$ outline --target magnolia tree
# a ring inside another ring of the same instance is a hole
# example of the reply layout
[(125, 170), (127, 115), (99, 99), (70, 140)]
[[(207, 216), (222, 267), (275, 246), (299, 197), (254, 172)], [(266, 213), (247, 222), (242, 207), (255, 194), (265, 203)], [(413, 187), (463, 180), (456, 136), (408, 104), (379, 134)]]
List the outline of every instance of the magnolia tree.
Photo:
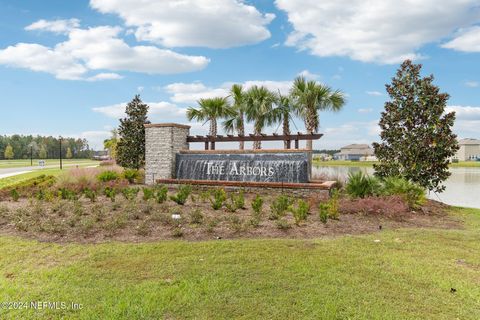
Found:
[(147, 116), (149, 105), (144, 104), (137, 94), (132, 101), (127, 104), (126, 109), (127, 118), (120, 119), (120, 125), (118, 129), (119, 140), (116, 147), (116, 162), (123, 167), (138, 169), (144, 166), (145, 158), (145, 131), (144, 124), (148, 123)]
[(381, 143), (374, 143), (375, 154), (379, 161), (374, 167), (376, 175), (381, 177), (392, 176), (399, 176), (414, 182), (431, 191), (441, 192), (446, 188), (441, 184), (450, 176), (449, 167), (450, 159), (459, 148), (456, 136), (451, 130), (456, 117), (454, 112), (446, 113), (445, 109), (449, 94), (440, 92), (438, 87), (433, 84), (433, 75), (426, 77), (420, 77), (421, 64), (413, 64), (410, 60), (406, 60), (398, 70), (390, 85), (385, 86), (391, 100), (385, 103), (385, 110), (382, 114), (379, 124), (381, 129)]

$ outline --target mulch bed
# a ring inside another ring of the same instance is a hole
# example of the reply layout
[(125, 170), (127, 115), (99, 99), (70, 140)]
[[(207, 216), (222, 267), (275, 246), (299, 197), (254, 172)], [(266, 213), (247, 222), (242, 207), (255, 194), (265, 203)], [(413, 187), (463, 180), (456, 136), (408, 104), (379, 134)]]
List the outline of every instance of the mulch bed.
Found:
[[(94, 204), (83, 198), (77, 201), (57, 200), (50, 202), (22, 199), (18, 202), (8, 201), (0, 201), (0, 235), (13, 235), (41, 241), (65, 243), (73, 242), (84, 243), (96, 243), (109, 241), (144, 242), (172, 239), (183, 239), (192, 241), (219, 239), (258, 238), (294, 238), (299, 239), (361, 234), (377, 232), (384, 230), (402, 228), (436, 228), (457, 229), (462, 228), (462, 223), (459, 219), (448, 214), (448, 206), (430, 200), (420, 209), (411, 212), (401, 198), (396, 196), (360, 199), (341, 198), (339, 202), (340, 220), (330, 220), (325, 224), (320, 221), (318, 214), (318, 204), (326, 200), (313, 197), (306, 199), (311, 206), (311, 213), (306, 220), (297, 226), (291, 213), (287, 213), (283, 219), (283, 228), (279, 228), (278, 220), (269, 220), (270, 204), (274, 196), (265, 196), (262, 219), (256, 228), (251, 223), (252, 215), (251, 202), (255, 194), (246, 194), (246, 209), (240, 209), (233, 213), (229, 212), (224, 208), (217, 210), (212, 209), (209, 201), (203, 201), (196, 195), (194, 201), (190, 198), (183, 207), (169, 200), (162, 204), (142, 200), (140, 196), (133, 202), (119, 197), (115, 203), (101, 196)], [(192, 213), (196, 210), (202, 214), (203, 222), (196, 224), (192, 223)], [(179, 222), (172, 219), (172, 214), (180, 214), (181, 218)]]

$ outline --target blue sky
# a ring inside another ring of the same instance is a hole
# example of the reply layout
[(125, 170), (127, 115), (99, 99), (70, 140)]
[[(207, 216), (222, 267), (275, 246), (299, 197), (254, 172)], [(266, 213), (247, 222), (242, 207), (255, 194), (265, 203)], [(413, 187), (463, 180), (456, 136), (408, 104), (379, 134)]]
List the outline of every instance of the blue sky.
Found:
[[(384, 85), (389, 82), (402, 60), (409, 58), (423, 64), (423, 74), (435, 74), (435, 83), (451, 95), (448, 108), (457, 112), (456, 133), (461, 137), (480, 137), (480, 1), (442, 1), (441, 7), (433, 0), (414, 1), (354, 0), (346, 2), (331, 0), (289, 0), (267, 1), (208, 0), (157, 1), (153, 0), (29, 1), (0, 1), (0, 86), (2, 90), (0, 134), (50, 134), (88, 138), (93, 147), (99, 148), (112, 127), (116, 127), (125, 105), (137, 92), (151, 107), (150, 121), (155, 122), (174, 122), (187, 123), (184, 114), (186, 106), (194, 106), (197, 98), (225, 95), (230, 83), (263, 84), (274, 90), (286, 92), (293, 78), (301, 74), (346, 92), (348, 101), (341, 113), (321, 113), (321, 130), (326, 135), (314, 144), (316, 148), (335, 148), (350, 143), (370, 143), (378, 139), (378, 120), (386, 98)], [(208, 127), (192, 123), (192, 134), (205, 133)], [(301, 121), (295, 120), (296, 128), (303, 130)], [(276, 131), (269, 127), (266, 132)]]

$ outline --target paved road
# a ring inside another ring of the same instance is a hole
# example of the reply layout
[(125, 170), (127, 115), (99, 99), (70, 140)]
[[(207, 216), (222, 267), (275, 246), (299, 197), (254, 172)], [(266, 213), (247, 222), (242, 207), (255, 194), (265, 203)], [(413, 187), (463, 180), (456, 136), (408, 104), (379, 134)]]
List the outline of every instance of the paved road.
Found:
[[(47, 165), (43, 167), (36, 166), (18, 167), (10, 168), (6, 168), (0, 169), (0, 179), (17, 175), (30, 172), (32, 171), (45, 169), (54, 168), (59, 168), (59, 165)], [(80, 165), (82, 164), (64, 164), (63, 167), (68, 167)]]

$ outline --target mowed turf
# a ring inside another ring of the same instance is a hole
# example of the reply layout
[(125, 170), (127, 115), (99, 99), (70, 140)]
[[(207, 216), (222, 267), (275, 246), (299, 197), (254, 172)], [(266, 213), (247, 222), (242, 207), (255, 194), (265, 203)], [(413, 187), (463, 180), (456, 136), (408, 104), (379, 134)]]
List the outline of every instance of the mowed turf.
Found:
[(82, 310), (0, 310), (0, 319), (177, 319), (449, 319), (480, 319), (480, 209), (454, 209), (452, 213), (465, 220), (465, 230), (435, 230), (423, 229), (385, 230), (371, 235), (309, 240), (215, 240), (203, 242), (168, 241), (136, 244), (112, 243), (90, 245), (74, 244), (60, 245), (0, 236), (0, 301), (55, 301), (82, 304)]
[[(16, 160), (0, 160), (0, 169), (7, 168), (26, 167), (30, 167), (31, 163), (30, 159), (20, 159)], [(63, 159), (62, 162), (66, 165), (71, 164), (75, 164), (96, 163), (89, 159)], [(59, 159), (45, 159), (45, 166), (55, 165), (59, 165)], [(38, 166), (38, 159), (33, 159), (33, 166)]]
[(36, 170), (29, 172), (20, 174), (13, 176), (0, 179), (0, 189), (12, 186), (32, 178), (42, 175), (50, 175), (57, 176), (64, 172), (76, 167), (86, 167), (97, 164), (99, 163), (83, 163), (73, 166), (68, 166), (61, 170), (58, 168), (49, 168)]

